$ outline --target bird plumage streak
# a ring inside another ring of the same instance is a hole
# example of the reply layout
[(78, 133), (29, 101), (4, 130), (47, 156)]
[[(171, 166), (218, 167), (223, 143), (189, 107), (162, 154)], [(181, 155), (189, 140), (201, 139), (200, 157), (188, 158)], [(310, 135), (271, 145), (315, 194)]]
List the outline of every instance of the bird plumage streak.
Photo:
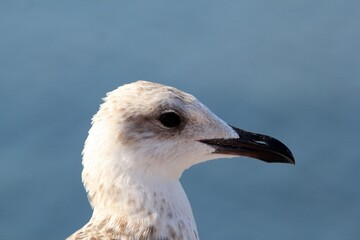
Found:
[(183, 171), (195, 164), (218, 158), (245, 156), (259, 159), (268, 162), (295, 163), (294, 157), (288, 148), (278, 140), (268, 136), (245, 131), (227, 124), (191, 95), (172, 87), (146, 81), (138, 81), (120, 87), (107, 94), (99, 110), (92, 119), (92, 125), (83, 150), (83, 167), (82, 178), (93, 212), (92, 216), (88, 223), (68, 238), (68, 240), (81, 239), (111, 239), (115, 240), (142, 239), (199, 239), (196, 225), (188, 199), (179, 181)]

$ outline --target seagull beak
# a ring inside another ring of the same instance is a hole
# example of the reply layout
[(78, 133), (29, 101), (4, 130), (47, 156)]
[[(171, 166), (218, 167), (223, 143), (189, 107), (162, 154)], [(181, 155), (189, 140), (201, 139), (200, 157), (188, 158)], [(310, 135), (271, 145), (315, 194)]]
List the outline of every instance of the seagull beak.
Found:
[(216, 150), (212, 153), (233, 155), (250, 157), (258, 159), (270, 163), (274, 162), (295, 164), (295, 160), (291, 152), (283, 143), (276, 139), (269, 136), (264, 135), (250, 132), (231, 126), (238, 134), (240, 138), (226, 139), (204, 139), (199, 141), (208, 145), (214, 148)]

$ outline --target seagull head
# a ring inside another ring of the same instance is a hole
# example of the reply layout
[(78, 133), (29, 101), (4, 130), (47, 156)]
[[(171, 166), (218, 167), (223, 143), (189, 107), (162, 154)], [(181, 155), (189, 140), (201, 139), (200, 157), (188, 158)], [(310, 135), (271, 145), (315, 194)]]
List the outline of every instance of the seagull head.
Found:
[(101, 181), (102, 176), (111, 176), (115, 178), (122, 175), (131, 174), (144, 178), (148, 176), (164, 179), (179, 179), (184, 170), (195, 164), (212, 159), (239, 156), (250, 157), (268, 162), (295, 163), (294, 157), (288, 148), (282, 143), (274, 138), (265, 135), (249, 132), (229, 125), (213, 113), (193, 96), (175, 88), (155, 83), (144, 81), (138, 81), (133, 83), (124, 85), (107, 94), (99, 110), (93, 118), (91, 127), (83, 152), (83, 163), (84, 167), (83, 176), (85, 186), (97, 178)]
[(250, 132), (229, 125), (218, 117), (193, 96), (172, 87), (145, 81), (139, 81), (124, 85), (107, 94), (98, 112), (94, 115), (89, 133), (84, 146), (82, 179), (91, 205), (94, 209), (92, 217), (87, 224), (68, 239), (87, 239), (94, 236), (115, 239), (198, 239), (196, 225), (188, 199), (179, 181), (182, 173), (191, 166), (211, 159), (242, 156), (258, 159), (266, 162), (295, 163), (294, 157), (288, 148), (277, 139), (264, 135)]

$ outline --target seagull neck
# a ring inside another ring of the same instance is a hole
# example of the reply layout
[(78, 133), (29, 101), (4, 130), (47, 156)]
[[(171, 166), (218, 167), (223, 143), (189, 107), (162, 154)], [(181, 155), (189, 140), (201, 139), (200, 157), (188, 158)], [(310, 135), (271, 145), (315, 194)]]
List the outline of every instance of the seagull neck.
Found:
[(186, 239), (194, 239), (197, 234), (196, 226), (188, 199), (178, 179), (171, 181), (156, 177), (138, 176), (127, 176), (124, 174), (116, 179), (115, 183), (108, 186), (102, 185), (99, 190), (98, 194), (102, 196), (92, 200), (94, 210), (91, 222), (97, 225), (112, 223), (119, 227), (119, 231), (123, 231), (124, 226), (136, 226), (143, 231), (156, 231), (157, 237), (166, 236), (170, 233), (181, 233), (190, 236)]
[(131, 211), (134, 209), (138, 209), (141, 205), (142, 210), (152, 210), (157, 211), (156, 201), (167, 201), (172, 202), (181, 199), (183, 206), (186, 205), (190, 206), (186, 195), (178, 179), (171, 180), (157, 176), (151, 176), (140, 174), (130, 174), (126, 173), (116, 177), (113, 182), (104, 182), (99, 186), (97, 191), (102, 197), (98, 203), (94, 204), (94, 208), (101, 208), (113, 210), (117, 209), (123, 211)]

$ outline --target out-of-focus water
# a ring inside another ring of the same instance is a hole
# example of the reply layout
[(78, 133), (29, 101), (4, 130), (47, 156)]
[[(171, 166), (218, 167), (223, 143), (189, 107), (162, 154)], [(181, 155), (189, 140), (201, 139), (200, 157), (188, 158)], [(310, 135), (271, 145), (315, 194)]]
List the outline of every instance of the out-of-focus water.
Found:
[(246, 129), (271, 135), (282, 140), (292, 149), (297, 161), (297, 166), (269, 164), (246, 158), (213, 161), (196, 166), (185, 172), (181, 180), (192, 204), (201, 239), (290, 239), (294, 240), (325, 239), (360, 239), (360, 161), (359, 157), (360, 113), (360, 2), (341, 0), (317, 1), (204, 1), (41, 1), (1, 0), (0, 5), (0, 99), (1, 103), (0, 138), (0, 239), (63, 239), (86, 223), (92, 214), (81, 181), (81, 150), (90, 125), (90, 118), (96, 111), (105, 93), (124, 83), (140, 79), (146, 79), (174, 86), (193, 94), (230, 124)]

